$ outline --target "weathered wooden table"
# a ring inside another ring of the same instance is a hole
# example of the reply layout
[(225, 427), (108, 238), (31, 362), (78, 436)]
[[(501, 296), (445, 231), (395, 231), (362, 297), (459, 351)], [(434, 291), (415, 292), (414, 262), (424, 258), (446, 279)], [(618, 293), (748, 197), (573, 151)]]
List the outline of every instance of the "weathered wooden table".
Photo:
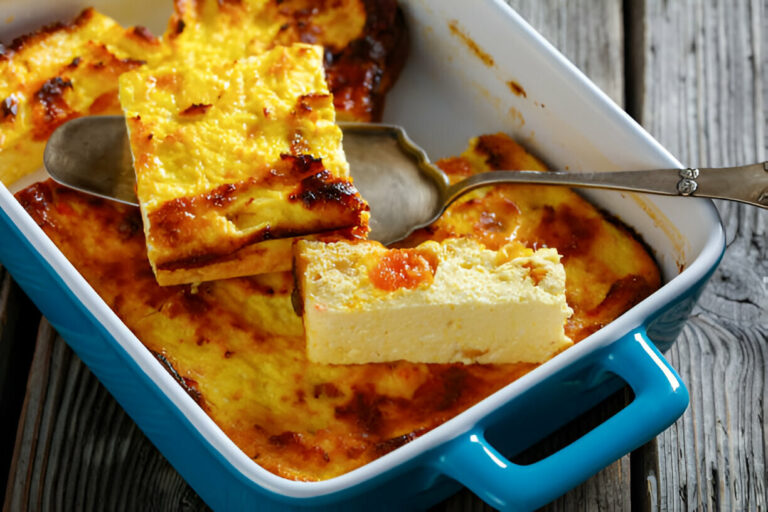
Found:
[[(624, 457), (546, 508), (555, 509), (768, 510), (768, 426), (765, 422), (768, 371), (768, 212), (741, 205), (718, 203), (727, 233), (728, 252), (674, 347), (666, 354), (691, 390), (691, 404), (684, 416), (654, 441)], [(766, 160), (768, 97), (768, 0), (511, 0), (512, 5), (679, 159), (692, 166), (734, 165)], [(154, 448), (0, 268), (0, 477), (8, 475), (3, 510), (202, 510), (206, 506)], [(438, 506), (434, 510), (484, 510), (488, 507), (466, 490)]]

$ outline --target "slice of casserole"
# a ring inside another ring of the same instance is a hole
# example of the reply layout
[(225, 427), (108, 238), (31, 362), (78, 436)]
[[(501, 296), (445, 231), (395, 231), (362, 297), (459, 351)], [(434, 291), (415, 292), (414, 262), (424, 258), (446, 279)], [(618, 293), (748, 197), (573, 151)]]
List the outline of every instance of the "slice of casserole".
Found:
[(333, 102), (324, 77), (322, 47), (303, 44), (276, 47), (260, 55), (224, 63), (210, 61), (187, 66), (178, 63), (137, 70), (120, 76), (120, 99), (126, 116), (137, 178), (137, 191), (147, 237), (148, 255), (160, 285), (202, 281), (290, 269), (290, 237), (347, 229), (366, 233), (369, 209), (353, 186), (341, 144), (342, 132), (336, 124)]
[(546, 248), (535, 251), (511, 242), (495, 252), (470, 239), (448, 239), (441, 243), (429, 241), (410, 249), (387, 249), (376, 242), (332, 243), (301, 241), (295, 245), (295, 268), (297, 287), (304, 325), (309, 361), (330, 364), (348, 364), (399, 361), (438, 363), (542, 363), (573, 344), (564, 332), (564, 324), (572, 313), (565, 298), (565, 272), (556, 249)]
[(91, 9), (86, 9), (72, 23), (51, 25), (29, 35), (17, 39), (4, 49), (0, 45), (0, 181), (8, 185), (42, 166), (44, 148), (48, 137), (59, 125), (71, 119), (85, 115), (104, 114), (119, 114), (121, 110), (117, 97), (117, 77), (120, 73), (159, 59), (164, 51), (159, 41), (141, 27), (124, 29), (113, 20)]

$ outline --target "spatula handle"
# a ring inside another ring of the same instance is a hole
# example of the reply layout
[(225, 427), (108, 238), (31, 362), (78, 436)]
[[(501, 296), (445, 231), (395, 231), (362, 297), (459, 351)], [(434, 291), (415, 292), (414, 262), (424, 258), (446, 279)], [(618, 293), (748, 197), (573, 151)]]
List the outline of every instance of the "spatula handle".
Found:
[(529, 183), (555, 185), (566, 185), (579, 188), (599, 188), (667, 195), (690, 196), (723, 199), (741, 202), (768, 209), (768, 162), (734, 167), (670, 169), (606, 172), (583, 172), (495, 171), (474, 175), (449, 187), (447, 191), (447, 200), (449, 204), (467, 192), (485, 186), (508, 183)]

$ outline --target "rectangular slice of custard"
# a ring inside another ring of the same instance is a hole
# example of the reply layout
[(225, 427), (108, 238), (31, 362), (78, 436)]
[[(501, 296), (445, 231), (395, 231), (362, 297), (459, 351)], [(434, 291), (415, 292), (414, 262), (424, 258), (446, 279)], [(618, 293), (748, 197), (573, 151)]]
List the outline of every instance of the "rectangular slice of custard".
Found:
[(84, 115), (119, 114), (121, 110), (118, 101), (117, 78), (120, 73), (160, 59), (165, 53), (159, 41), (141, 27), (125, 29), (110, 18), (90, 8), (85, 10), (70, 23), (46, 26), (31, 34), (18, 38), (6, 47), (0, 46), (0, 181), (9, 185), (42, 167), (44, 150), (47, 139), (56, 128), (65, 122)]
[(534, 251), (516, 243), (507, 244), (498, 251), (487, 250), (481, 243), (468, 239), (448, 239), (440, 243), (428, 241), (412, 249), (387, 249), (375, 242), (341, 242), (328, 244), (302, 240), (295, 245), (294, 252), (298, 299), (303, 318), (308, 358), (315, 363), (350, 364), (404, 360), (429, 363), (542, 363), (573, 344), (564, 332), (564, 324), (572, 312), (565, 299), (565, 272), (556, 249), (545, 248)]
[(194, 65), (175, 64), (141, 69), (120, 76), (120, 100), (126, 116), (137, 179), (137, 192), (145, 228), (149, 259), (160, 285), (167, 285), (225, 278), (290, 269), (290, 237), (348, 229), (367, 230), (368, 208), (351, 182), (331, 97), (324, 76), (322, 47), (297, 43), (287, 47), (279, 46), (260, 55), (229, 62), (205, 62)]

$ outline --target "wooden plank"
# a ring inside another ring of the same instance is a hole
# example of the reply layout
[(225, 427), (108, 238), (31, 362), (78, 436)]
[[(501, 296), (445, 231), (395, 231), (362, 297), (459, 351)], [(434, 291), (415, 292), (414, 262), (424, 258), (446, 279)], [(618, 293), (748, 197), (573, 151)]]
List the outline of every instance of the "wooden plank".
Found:
[[(23, 400), (28, 369), (31, 363), (34, 346), (35, 329), (40, 317), (38, 312), (13, 281), (7, 272), (0, 266), (0, 409), (3, 419), (0, 423), (0, 482), (6, 481), (14, 447), (15, 431)], [(3, 496), (0, 487), (0, 502)]]
[(206, 506), (142, 433), (80, 360), (56, 334), (44, 319), (40, 325), (33, 364), (29, 374), (28, 388), (17, 435), (17, 440), (4, 505), (4, 511), (29, 510), (51, 511), (64, 510), (100, 511), (167, 510), (207, 510)]
[(624, 38), (622, 1), (618, 0), (504, 0), (510, 5), (530, 24), (594, 82), (599, 87), (620, 106), (624, 106)]
[[(766, 454), (768, 432), (765, 422), (766, 413), (768, 345), (768, 211), (722, 202), (717, 203), (727, 231), (727, 253), (683, 332), (668, 355), (691, 391), (691, 405), (685, 415), (657, 440), (657, 444), (641, 451), (646, 474), (642, 505), (644, 509), (677, 510), (765, 510), (768, 506)], [(767, 0), (739, 0), (724, 2), (645, 0), (643, 7), (634, 11), (638, 29), (632, 61), (641, 64), (631, 72), (643, 83), (631, 101), (642, 124), (684, 163), (696, 166), (736, 165), (765, 160), (768, 143), (765, 130), (768, 99), (768, 36), (765, 21), (768, 10)]]

